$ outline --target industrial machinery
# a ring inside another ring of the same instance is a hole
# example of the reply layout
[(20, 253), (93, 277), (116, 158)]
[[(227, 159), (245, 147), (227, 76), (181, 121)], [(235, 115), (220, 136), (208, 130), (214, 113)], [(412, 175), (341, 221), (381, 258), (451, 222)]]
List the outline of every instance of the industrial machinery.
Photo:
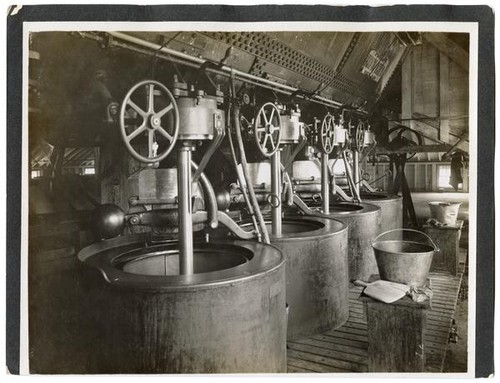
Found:
[[(339, 150), (343, 169), (342, 174), (335, 174), (335, 165), (338, 161), (337, 158), (329, 161), (331, 171), (330, 173), (335, 181), (333, 192), (338, 200), (348, 202), (366, 202), (380, 207), (381, 227), (391, 229), (398, 229), (403, 227), (403, 198), (396, 193), (384, 193), (375, 189), (370, 185), (368, 173), (362, 173), (360, 166), (361, 163), (360, 154), (363, 159), (374, 153), (374, 149), (376, 145), (375, 134), (371, 131), (369, 123), (359, 120), (355, 128), (350, 121), (346, 124), (344, 111), (338, 118), (338, 125), (334, 125), (336, 129), (341, 129), (340, 138), (338, 133), (335, 139), (340, 148)], [(352, 140), (351, 150), (347, 150), (346, 138), (350, 136)], [(389, 171), (381, 177), (392, 176), (392, 172)]]
[[(357, 164), (358, 153), (366, 147), (374, 144), (372, 133), (364, 129), (363, 124), (360, 120), (356, 129), (345, 123), (344, 110), (337, 121), (329, 112), (322, 121), (315, 119), (314, 124), (309, 131), (307, 154), (293, 164), (293, 179), (296, 184), (297, 193), (294, 197), (295, 207), (288, 210), (294, 212), (298, 210), (302, 215), (338, 219), (349, 226), (348, 256), (349, 270), (348, 275), (350, 280), (368, 280), (372, 274), (379, 274), (371, 245), (371, 241), (380, 233), (380, 208), (371, 204), (361, 203), (359, 195), (359, 179), (352, 176), (348, 160), (348, 151), (352, 152), (353, 163)], [(334, 173), (330, 166), (330, 154), (335, 156), (334, 161), (341, 157), (345, 165), (349, 187), (353, 195), (352, 202), (344, 202), (337, 196), (346, 194), (335, 181)], [(340, 200), (330, 200), (330, 190), (334, 193), (333, 197)], [(359, 174), (357, 166), (354, 166), (354, 174)]]
[[(401, 89), (415, 90), (402, 80), (415, 81), (428, 71), (423, 69), (425, 54), (410, 54), (412, 36), (393, 32), (269, 31), (180, 30), (36, 32), (29, 36), (30, 82), (29, 130), (31, 182), (29, 229), (29, 364), (32, 373), (279, 373), (303, 370), (367, 371), (367, 346), (388, 344), (389, 360), (397, 342), (369, 341), (373, 328), (395, 315), (384, 314), (379, 322), (366, 315), (362, 299), (354, 302), (354, 279), (370, 282), (379, 271), (372, 244), (382, 231), (402, 228), (404, 211), (411, 215), (411, 176), (406, 183), (404, 169), (408, 154), (427, 145), (408, 142), (415, 124), (394, 125), (419, 110), (402, 110), (416, 100), (413, 94), (402, 104)], [(447, 68), (448, 60), (442, 54), (433, 54), (433, 74)], [(428, 163), (422, 171), (407, 172), (417, 181), (427, 182)], [(454, 89), (437, 78), (435, 96), (441, 114), (441, 86)], [(378, 183), (379, 172), (395, 178)], [(41, 216), (50, 204), (51, 221)], [(435, 135), (448, 135), (448, 123)], [(64, 210), (56, 205), (64, 199)]]
[[(224, 112), (218, 108), (223, 99), (221, 93), (211, 96), (175, 79), (172, 92), (160, 82), (149, 80), (139, 82), (130, 89), (122, 102), (120, 114), (120, 128), (123, 141), (131, 155), (140, 162), (149, 165), (129, 179), (129, 191), (136, 190), (129, 200), (130, 210), (126, 214), (117, 206), (106, 205), (97, 211), (96, 226), (101, 229), (101, 237), (110, 238), (84, 248), (78, 255), (81, 261), (98, 270), (103, 276), (92, 300), (103, 314), (99, 319), (99, 326), (105, 335), (100, 341), (101, 351), (98, 366), (100, 372), (142, 373), (163, 372), (189, 373), (196, 372), (284, 372), (286, 368), (286, 319), (284, 257), (276, 248), (256, 241), (213, 241), (202, 235), (197, 239), (192, 236), (207, 227), (215, 229), (221, 221), (238, 237), (248, 239), (254, 237), (254, 230), (243, 231), (223, 212), (218, 211), (213, 187), (203, 171), (224, 136)], [(196, 165), (192, 160), (192, 151), (208, 142), (202, 160)], [(175, 151), (177, 167), (162, 167), (163, 160)], [(145, 232), (120, 236), (127, 225), (132, 231), (139, 227), (150, 227)]]
[[(367, 279), (377, 271), (370, 242), (380, 231), (380, 213), (378, 208), (361, 202), (359, 155), (374, 148), (375, 141), (361, 104), (344, 105), (320, 95), (322, 86), (309, 92), (236, 69), (228, 64), (234, 61), (231, 46), (225, 50), (221, 61), (200, 59), (167, 47), (169, 39), (159, 45), (130, 34), (109, 32), (107, 46), (130, 49), (134, 52), (152, 54), (152, 75), (158, 58), (170, 62), (168, 87), (165, 78), (140, 81), (124, 91), (119, 112), (113, 114), (124, 147), (130, 156), (120, 181), (122, 196), (100, 206), (94, 214), (93, 225), (98, 241), (80, 251), (79, 259), (97, 273), (87, 301), (102, 314), (93, 320), (102, 346), (95, 363), (98, 372), (279, 372), (286, 370), (286, 340), (308, 336), (339, 327), (348, 319), (348, 288), (350, 279)], [(333, 163), (339, 159), (345, 163), (346, 183), (336, 180)], [(105, 43), (101, 35), (83, 32), (80, 36)], [(310, 116), (319, 115), (326, 105), (327, 113), (322, 120)], [(117, 109), (112, 97), (106, 97), (106, 103)], [(335, 117), (328, 108), (336, 108), (341, 112)]]
[[(347, 226), (338, 221), (314, 217), (289, 216), (283, 217), (283, 210), (294, 203), (292, 185), (281, 159), (282, 152), (303, 141), (303, 123), (299, 122), (300, 110), (297, 105), (268, 102), (254, 107), (254, 113), (240, 113), (238, 108), (234, 108), (234, 132), (239, 145), (241, 160), (241, 172), (238, 172), (238, 183), (226, 191), (229, 201), (227, 208), (239, 217), (243, 228), (252, 228), (252, 224), (261, 234), (282, 251), (286, 259), (287, 301), (289, 308), (287, 339), (292, 339), (314, 334), (338, 327), (346, 321), (348, 316), (347, 265)], [(239, 203), (245, 196), (248, 190), (249, 195), (254, 195), (257, 205), (253, 207), (256, 213), (262, 211), (262, 217), (255, 217), (253, 212), (242, 209)], [(247, 152), (252, 161), (247, 163)]]

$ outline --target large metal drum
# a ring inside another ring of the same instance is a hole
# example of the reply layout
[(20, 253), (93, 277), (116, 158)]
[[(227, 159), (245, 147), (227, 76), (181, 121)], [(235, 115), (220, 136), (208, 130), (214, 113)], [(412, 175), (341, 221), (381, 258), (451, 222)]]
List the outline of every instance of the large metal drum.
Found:
[(284, 258), (278, 249), (265, 244), (247, 241), (222, 241), (215, 243), (195, 243), (193, 275), (178, 275), (178, 244), (174, 242), (145, 246), (145, 238), (142, 234), (113, 239), (91, 245), (79, 253), (79, 259), (100, 272), (104, 278), (100, 278), (91, 294), (92, 310), (99, 332), (95, 346), (98, 373), (270, 373), (286, 371), (286, 315)]
[[(328, 216), (334, 219), (342, 221), (349, 227), (348, 244), (348, 251), (349, 279), (351, 281), (358, 279), (367, 281), (372, 274), (378, 274), (378, 269), (372, 246), (372, 242), (380, 233), (381, 229), (380, 208), (377, 206), (363, 203), (359, 204), (343, 202), (330, 204), (330, 212)], [(319, 207), (318, 203), (311, 203), (310, 207)]]
[(384, 231), (396, 229), (401, 229), (403, 226), (403, 206), (402, 197), (397, 195), (391, 195), (383, 193), (370, 193), (362, 192), (360, 196), (363, 201), (381, 207), (381, 224)]
[(295, 217), (296, 218), (284, 218), (282, 224), (282, 236), (272, 236), (270, 222), (266, 222), (270, 235), (271, 243), (281, 250), (286, 259), (286, 299), (289, 306), (288, 328), (287, 339), (294, 339), (322, 332), (341, 326), (348, 318), (347, 226), (341, 222), (327, 219)]

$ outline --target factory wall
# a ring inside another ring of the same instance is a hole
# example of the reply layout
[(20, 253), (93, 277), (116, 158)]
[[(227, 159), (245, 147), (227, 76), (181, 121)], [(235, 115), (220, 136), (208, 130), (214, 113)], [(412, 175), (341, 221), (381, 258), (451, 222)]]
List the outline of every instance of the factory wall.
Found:
[[(446, 169), (441, 170), (440, 168), (449, 168), (451, 162), (445, 162), (434, 161), (430, 162), (411, 162), (406, 164), (405, 173), (409, 187), (412, 192), (452, 192), (456, 191), (447, 183), (448, 178)], [(363, 166), (363, 170), (370, 175), (370, 179), (369, 183), (374, 182), (371, 186), (389, 192), (389, 176), (381, 178), (390, 168), (389, 162), (380, 162), (375, 164), (368, 163)], [(463, 180), (462, 188), (457, 191), (465, 193), (469, 191), (468, 169), (464, 169), (462, 174)]]
[[(458, 61), (454, 61), (440, 51), (431, 43), (413, 47), (402, 66), (401, 75), (401, 123), (422, 134), (423, 145), (434, 145), (442, 143), (453, 145), (457, 144), (456, 148), (468, 153), (468, 88), (469, 84), (468, 68)], [(411, 192), (456, 192), (446, 181), (450, 162), (442, 160), (443, 153), (417, 153), (405, 167), (405, 173)], [(388, 191), (389, 185), (389, 177), (382, 177), (389, 168), (389, 162), (379, 162), (374, 164), (370, 163), (364, 163), (363, 168), (370, 176), (371, 182), (375, 181), (372, 186)], [(468, 167), (462, 170), (463, 183), (457, 192), (468, 192)], [(416, 142), (414, 135), (408, 134), (407, 138)], [(395, 126), (395, 122), (389, 121), (389, 128)], [(444, 42), (447, 37), (442, 37)]]
[[(415, 46), (402, 65), (402, 93), (401, 116), (403, 124), (424, 134), (429, 140), (454, 144), (468, 131), (468, 68), (461, 67), (431, 45)], [(468, 146), (468, 138), (466, 135), (462, 144), (467, 152)]]

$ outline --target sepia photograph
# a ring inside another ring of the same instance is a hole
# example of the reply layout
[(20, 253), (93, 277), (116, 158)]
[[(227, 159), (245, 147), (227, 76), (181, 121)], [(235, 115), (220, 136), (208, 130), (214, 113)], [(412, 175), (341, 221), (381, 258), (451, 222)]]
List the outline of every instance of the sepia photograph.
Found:
[(348, 376), (376, 373), (474, 377), (476, 354), (476, 270), (478, 131), (478, 23), (468, 22), (236, 22), (94, 22), (25, 22), (23, 27), (22, 96), (22, 206), (20, 360), (21, 374), (276, 374)]

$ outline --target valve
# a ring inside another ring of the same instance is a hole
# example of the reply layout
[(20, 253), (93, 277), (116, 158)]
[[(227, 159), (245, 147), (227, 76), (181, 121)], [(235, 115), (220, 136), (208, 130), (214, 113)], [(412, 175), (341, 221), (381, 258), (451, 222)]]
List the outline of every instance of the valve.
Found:
[(334, 118), (329, 112), (324, 118), (322, 122), (320, 133), (320, 145), (321, 149), (324, 154), (330, 154), (333, 150), (335, 144), (334, 125)]
[(354, 141), (355, 148), (358, 152), (362, 151), (364, 146), (365, 132), (365, 127), (362, 121), (360, 120), (357, 125), (355, 132), (355, 143)]
[[(127, 149), (132, 156), (139, 161), (145, 163), (156, 163), (166, 158), (172, 150), (176, 143), (179, 131), (179, 111), (174, 97), (167, 87), (159, 82), (152, 80), (146, 80), (140, 82), (135, 85), (127, 92), (121, 105), (120, 114), (119, 118), (121, 135)], [(146, 134), (148, 138), (148, 157), (141, 155), (133, 146), (132, 141), (136, 138)], [(160, 96), (168, 101), (168, 104), (160, 110), (155, 110), (155, 98), (158, 94), (157, 89), (160, 93)], [(142, 123), (138, 126), (127, 123), (127, 119), (132, 120), (134, 115), (138, 115), (142, 119)], [(144, 101), (141, 105), (146, 105), (146, 110), (137, 104), (143, 90), (146, 90)], [(169, 133), (165, 127), (166, 122), (171, 120), (173, 118), (172, 133)], [(162, 143), (163, 148), (161, 152), (157, 153), (159, 146), (157, 139), (157, 134), (163, 138)], [(132, 127), (136, 128), (130, 132), (127, 129)]]
[(279, 111), (275, 104), (268, 102), (260, 108), (255, 119), (254, 126), (254, 134), (257, 146), (262, 154), (266, 157), (270, 157), (275, 154), (279, 147), (281, 142), (281, 120)]

